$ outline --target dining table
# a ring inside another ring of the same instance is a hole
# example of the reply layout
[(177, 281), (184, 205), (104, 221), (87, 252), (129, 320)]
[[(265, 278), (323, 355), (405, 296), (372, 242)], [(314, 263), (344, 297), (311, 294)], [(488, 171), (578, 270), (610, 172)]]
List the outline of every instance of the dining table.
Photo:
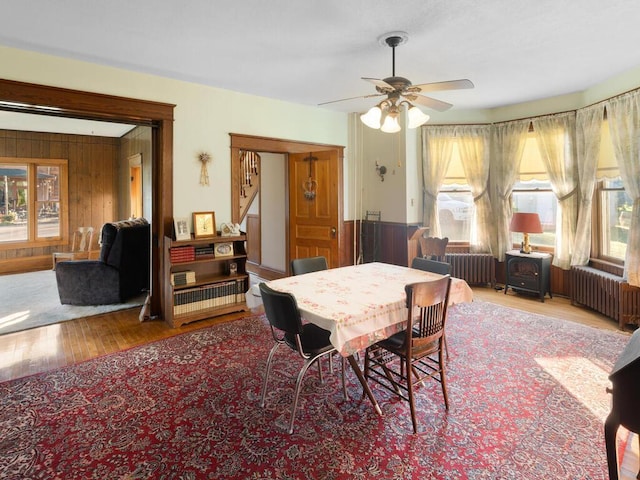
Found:
[[(402, 266), (377, 262), (373, 262), (329, 269), (267, 281), (267, 285), (275, 290), (292, 294), (295, 298), (303, 319), (329, 331), (331, 343), (342, 356), (346, 357), (377, 412), (381, 415), (381, 410), (367, 383), (354, 355), (375, 343), (403, 330), (406, 324), (407, 313), (405, 285), (437, 279), (443, 275)], [(473, 292), (464, 280), (452, 277), (448, 305), (473, 301)], [(253, 285), (246, 296), (247, 306), (253, 310), (259, 308), (261, 303), (259, 285)]]

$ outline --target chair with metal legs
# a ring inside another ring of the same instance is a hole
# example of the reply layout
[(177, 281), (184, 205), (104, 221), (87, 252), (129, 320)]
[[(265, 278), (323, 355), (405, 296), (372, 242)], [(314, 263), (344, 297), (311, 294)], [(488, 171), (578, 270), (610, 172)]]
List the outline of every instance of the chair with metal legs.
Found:
[[(297, 377), (288, 431), (293, 434), (293, 429), (297, 406), (303, 379), (306, 372), (312, 364), (317, 363), (322, 381), (322, 371), (319, 359), (331, 355), (336, 350), (329, 340), (330, 332), (310, 323), (303, 324), (301, 316), (294, 295), (274, 290), (262, 282), (259, 286), (266, 316), (270, 324), (272, 333), (275, 343), (268, 356), (260, 405), (264, 408), (269, 376), (274, 356), (280, 345), (284, 344), (301, 356), (305, 361)], [(345, 399), (348, 399), (345, 380), (345, 362), (343, 357), (342, 362), (342, 386)]]

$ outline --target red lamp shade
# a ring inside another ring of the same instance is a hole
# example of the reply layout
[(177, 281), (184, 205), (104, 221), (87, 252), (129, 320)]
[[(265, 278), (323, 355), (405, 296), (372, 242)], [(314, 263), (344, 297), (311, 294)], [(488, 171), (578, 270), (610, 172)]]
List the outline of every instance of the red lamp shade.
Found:
[(539, 215), (536, 213), (514, 212), (510, 224), (510, 231), (514, 232), (529, 233), (544, 233), (540, 222)]
[(531, 246), (529, 240), (529, 234), (532, 233), (544, 233), (543, 232), (539, 217), (537, 213), (517, 212), (513, 214), (510, 226), (510, 231), (523, 233), (523, 239), (521, 251), (519, 252), (527, 254), (531, 253)]

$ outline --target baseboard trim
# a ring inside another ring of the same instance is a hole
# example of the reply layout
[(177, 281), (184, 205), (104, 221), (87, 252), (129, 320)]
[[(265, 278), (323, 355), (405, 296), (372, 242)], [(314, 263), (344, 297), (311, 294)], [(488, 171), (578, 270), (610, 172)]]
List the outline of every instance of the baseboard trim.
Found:
[(38, 256), (34, 256), (19, 258), (4, 259), (0, 260), (0, 274), (7, 274), (24, 273), (34, 271), (52, 269), (52, 259), (51, 255), (42, 255)]

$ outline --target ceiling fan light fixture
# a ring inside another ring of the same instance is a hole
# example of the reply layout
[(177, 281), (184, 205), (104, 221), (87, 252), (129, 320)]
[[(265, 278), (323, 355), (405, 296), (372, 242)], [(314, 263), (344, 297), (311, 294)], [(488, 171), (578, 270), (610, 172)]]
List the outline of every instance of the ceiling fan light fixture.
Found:
[(379, 106), (373, 106), (367, 113), (360, 116), (361, 121), (367, 126), (374, 129), (381, 129), (381, 123), (382, 111)]
[(417, 106), (411, 106), (408, 110), (408, 123), (407, 128), (414, 129), (422, 125), (427, 122), (430, 118), (430, 116), (421, 111)]
[(381, 131), (387, 133), (394, 133), (398, 132), (402, 129), (399, 124), (397, 115), (393, 114), (388, 114), (385, 118), (384, 122), (380, 128)]

